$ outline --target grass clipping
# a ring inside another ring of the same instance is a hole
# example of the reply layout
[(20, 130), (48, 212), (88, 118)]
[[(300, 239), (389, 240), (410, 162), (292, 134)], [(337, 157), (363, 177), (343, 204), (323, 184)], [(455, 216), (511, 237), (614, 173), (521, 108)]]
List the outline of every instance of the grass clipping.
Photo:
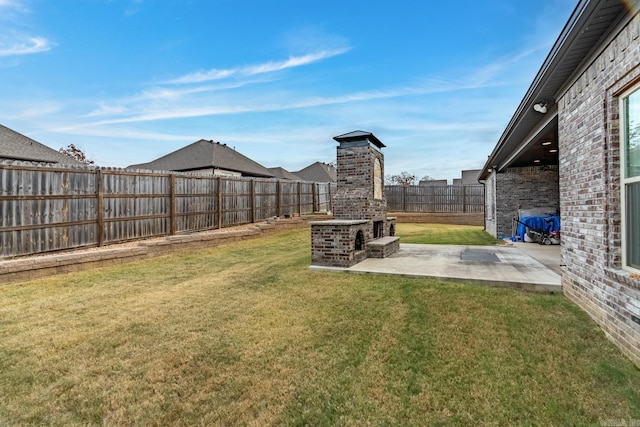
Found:
[(562, 296), (534, 294), (418, 278), (340, 274), (309, 271), (310, 253), (308, 229), (241, 243), (0, 288), (0, 425), (366, 425), (497, 424), (582, 425), (609, 419), (640, 420), (640, 371), (618, 353), (589, 318)]

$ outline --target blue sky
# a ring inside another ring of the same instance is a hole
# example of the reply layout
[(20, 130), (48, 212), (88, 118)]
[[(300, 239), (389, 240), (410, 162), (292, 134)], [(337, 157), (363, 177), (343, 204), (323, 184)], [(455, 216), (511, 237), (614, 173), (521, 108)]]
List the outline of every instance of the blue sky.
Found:
[(460, 170), (481, 168), (574, 8), (578, 0), (472, 0), (446, 1), (413, 0), (269, 1), (257, 0), (0, 0), (0, 123), (56, 149), (74, 143), (99, 165), (122, 167), (151, 160), (202, 138), (223, 142), (267, 167), (281, 166), (294, 172), (316, 161), (334, 162), (336, 144), (331, 137), (354, 130), (372, 131), (385, 145), (385, 174), (408, 173), (440, 179), (460, 177)]

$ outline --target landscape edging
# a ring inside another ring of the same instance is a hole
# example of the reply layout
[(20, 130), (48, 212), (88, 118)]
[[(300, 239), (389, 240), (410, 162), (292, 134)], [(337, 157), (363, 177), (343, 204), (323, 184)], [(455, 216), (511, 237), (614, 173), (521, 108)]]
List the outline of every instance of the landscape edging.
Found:
[(224, 229), (181, 235), (167, 236), (162, 238), (138, 241), (135, 246), (124, 246), (116, 245), (112, 247), (92, 248), (70, 252), (57, 253), (0, 261), (0, 285), (26, 281), (44, 277), (141, 260), (169, 254), (180, 251), (206, 248), (243, 240), (247, 240), (265, 236), (285, 230), (309, 227), (308, 220), (316, 220), (317, 216), (305, 218), (280, 219), (262, 223), (248, 224), (253, 227), (241, 230), (232, 230)]

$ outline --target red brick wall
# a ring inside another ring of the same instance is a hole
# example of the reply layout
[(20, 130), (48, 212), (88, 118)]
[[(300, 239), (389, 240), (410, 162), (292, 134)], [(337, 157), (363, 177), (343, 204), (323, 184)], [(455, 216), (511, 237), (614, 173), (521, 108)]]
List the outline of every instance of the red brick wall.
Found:
[(337, 189), (333, 199), (333, 216), (337, 219), (382, 219), (386, 217), (386, 198), (374, 199), (374, 163), (376, 158), (379, 160), (384, 174), (384, 157), (382, 153), (371, 146), (366, 146), (345, 148), (337, 147)]
[[(497, 237), (502, 235), (509, 236), (514, 235), (513, 225), (513, 218), (518, 215), (518, 209), (546, 208), (551, 207), (554, 212), (559, 209), (558, 166), (534, 167), (523, 167), (509, 168), (504, 173), (492, 174), (492, 178), (495, 182), (495, 193), (493, 202), (495, 203), (495, 217), (492, 221), (488, 221), (487, 231)], [(492, 199), (486, 199), (485, 203), (490, 203)], [(486, 205), (485, 210), (490, 207)]]
[[(368, 144), (361, 146), (354, 146), (346, 148), (341, 145), (337, 150), (337, 189), (333, 199), (333, 219), (358, 220), (362, 219), (373, 220), (385, 220), (387, 205), (385, 196), (381, 199), (374, 199), (374, 165), (375, 159), (379, 159), (384, 174), (384, 155), (379, 151)], [(373, 222), (370, 223), (366, 230), (365, 237), (367, 242), (373, 238)]]
[(369, 221), (355, 221), (348, 223), (341, 224), (337, 221), (312, 222), (311, 229), (312, 264), (320, 266), (341, 267), (348, 268), (364, 260), (367, 256), (366, 249), (366, 242), (363, 237), (362, 248), (356, 252), (356, 235), (360, 230), (365, 237), (369, 225)]
[(616, 344), (637, 363), (640, 364), (640, 279), (622, 269), (621, 262), (620, 160), (619, 155), (619, 93), (640, 80), (640, 23), (637, 15), (601, 52), (597, 53), (577, 79), (559, 98), (559, 151), (560, 171), (559, 175), (562, 230), (562, 261), (565, 265), (562, 276), (563, 292), (590, 314)]

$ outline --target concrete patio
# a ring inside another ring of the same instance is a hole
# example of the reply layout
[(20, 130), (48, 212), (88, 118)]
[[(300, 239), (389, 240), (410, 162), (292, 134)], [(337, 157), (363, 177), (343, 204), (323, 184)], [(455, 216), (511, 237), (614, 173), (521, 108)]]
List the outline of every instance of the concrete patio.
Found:
[(394, 274), (409, 276), (433, 277), (441, 279), (462, 280), (484, 285), (514, 288), (542, 292), (561, 292), (560, 269), (560, 245), (545, 246), (534, 243), (516, 243), (502, 246), (477, 246), (400, 244), (400, 250), (385, 259), (369, 258), (349, 268), (341, 268), (317, 266), (310, 265), (310, 269), (318, 270), (341, 271), (353, 273)]

